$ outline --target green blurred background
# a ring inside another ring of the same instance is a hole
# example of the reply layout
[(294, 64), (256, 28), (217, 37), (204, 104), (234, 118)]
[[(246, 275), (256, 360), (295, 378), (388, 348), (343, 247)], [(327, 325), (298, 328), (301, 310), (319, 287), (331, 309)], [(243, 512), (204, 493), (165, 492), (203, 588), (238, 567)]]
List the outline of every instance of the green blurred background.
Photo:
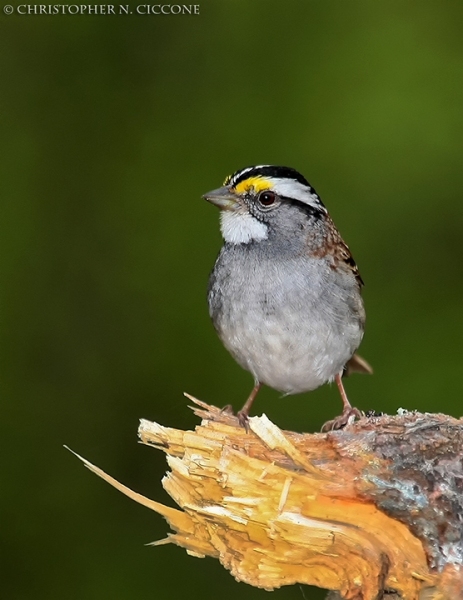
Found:
[[(351, 377), (346, 384), (350, 399), (362, 410), (394, 411), (399, 407), (461, 415), (461, 359), (463, 351), (462, 270), (463, 214), (461, 210), (463, 130), (463, 3), (459, 0), (409, 1), (397, 0), (201, 1), (199, 16), (0, 16), (1, 247), (1, 512), (2, 532), (1, 597), (7, 599), (200, 599), (269, 598), (266, 592), (236, 582), (216, 561), (194, 559), (177, 547), (146, 548), (143, 544), (164, 537), (168, 527), (160, 517), (128, 500), (83, 468), (61, 445), (67, 445), (133, 488), (154, 499), (172, 504), (159, 483), (166, 468), (164, 456), (136, 443), (140, 416), (174, 427), (193, 428), (197, 422), (181, 393), (185, 390), (213, 404), (241, 406), (253, 382), (225, 352), (208, 319), (205, 296), (208, 275), (221, 244), (217, 211), (200, 198), (235, 169), (257, 163), (285, 164), (299, 169), (317, 189), (351, 248), (366, 283), (367, 330), (361, 352), (375, 367), (374, 377)], [(264, 389), (254, 406), (284, 428), (313, 432), (340, 409), (336, 387), (326, 386), (312, 393), (281, 399), (276, 391)], [(320, 590), (295, 586), (275, 591), (272, 599), (321, 599)]]

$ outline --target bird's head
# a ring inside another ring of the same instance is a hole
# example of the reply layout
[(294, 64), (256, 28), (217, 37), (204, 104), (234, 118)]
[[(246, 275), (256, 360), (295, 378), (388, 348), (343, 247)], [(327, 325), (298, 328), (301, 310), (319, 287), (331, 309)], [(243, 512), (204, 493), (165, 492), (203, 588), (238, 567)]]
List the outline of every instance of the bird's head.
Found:
[(222, 187), (205, 194), (204, 198), (221, 209), (221, 229), (224, 241), (234, 244), (245, 244), (266, 239), (272, 235), (294, 236), (299, 231), (303, 231), (315, 221), (322, 219), (327, 215), (327, 211), (316, 192), (299, 172), (292, 168), (268, 165), (261, 165), (244, 168), (227, 177)]

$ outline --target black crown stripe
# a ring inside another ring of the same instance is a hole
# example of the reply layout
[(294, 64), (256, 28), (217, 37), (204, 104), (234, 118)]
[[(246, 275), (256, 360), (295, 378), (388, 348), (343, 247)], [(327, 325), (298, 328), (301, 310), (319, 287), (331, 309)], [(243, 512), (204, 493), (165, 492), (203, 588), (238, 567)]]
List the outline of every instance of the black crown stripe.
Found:
[(238, 170), (226, 179), (225, 185), (230, 185), (233, 187), (237, 185), (241, 182), (249, 178), (259, 176), (263, 177), (282, 178), (291, 179), (300, 183), (312, 189), (307, 180), (299, 172), (294, 169), (289, 167), (268, 165), (260, 165), (262, 166), (248, 167)]

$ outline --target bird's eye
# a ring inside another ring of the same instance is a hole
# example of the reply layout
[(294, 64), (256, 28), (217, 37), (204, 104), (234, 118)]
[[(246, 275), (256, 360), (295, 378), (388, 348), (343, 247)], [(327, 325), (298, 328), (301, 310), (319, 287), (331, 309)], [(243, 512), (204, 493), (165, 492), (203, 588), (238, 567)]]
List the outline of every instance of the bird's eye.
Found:
[(264, 207), (269, 207), (275, 203), (276, 199), (276, 194), (270, 191), (264, 191), (259, 195), (258, 200), (260, 204)]

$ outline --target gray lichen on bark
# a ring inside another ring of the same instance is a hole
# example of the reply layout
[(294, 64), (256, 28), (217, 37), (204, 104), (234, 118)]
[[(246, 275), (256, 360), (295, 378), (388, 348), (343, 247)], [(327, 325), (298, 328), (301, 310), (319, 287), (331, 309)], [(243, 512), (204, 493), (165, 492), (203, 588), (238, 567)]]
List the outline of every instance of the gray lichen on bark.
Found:
[(371, 472), (365, 473), (366, 482), (372, 484), (364, 497), (374, 501), (375, 505), (390, 516), (403, 522), (422, 541), (427, 553), (430, 567), (440, 570), (449, 563), (463, 565), (463, 422), (442, 414), (424, 414), (402, 411), (402, 415), (390, 417), (390, 423), (385, 415), (381, 417), (381, 429), (364, 432), (363, 442), (368, 450), (387, 461), (388, 468), (377, 474)]

